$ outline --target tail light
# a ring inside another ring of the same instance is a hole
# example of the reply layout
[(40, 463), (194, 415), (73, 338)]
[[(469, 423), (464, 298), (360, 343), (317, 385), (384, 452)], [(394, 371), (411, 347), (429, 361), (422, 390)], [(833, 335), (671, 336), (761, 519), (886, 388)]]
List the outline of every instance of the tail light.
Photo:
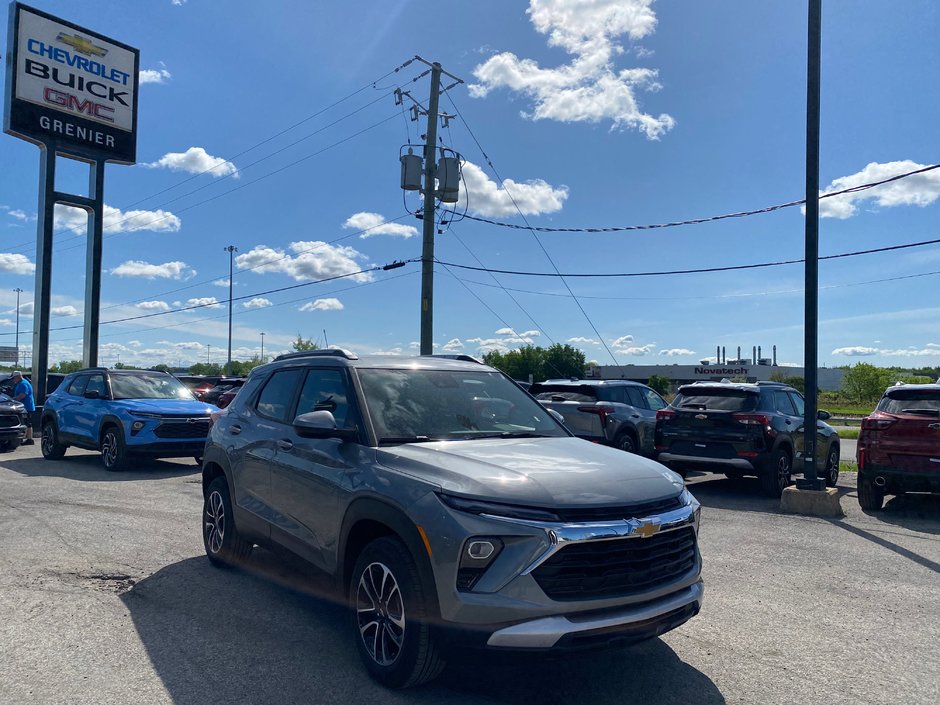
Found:
[(598, 404), (597, 405), (583, 406), (576, 407), (578, 411), (582, 412), (595, 414), (599, 416), (601, 425), (605, 425), (607, 416), (615, 413), (615, 407)]
[(746, 425), (765, 426), (770, 425), (770, 416), (763, 414), (747, 414), (739, 413), (733, 415), (733, 418), (739, 422)]
[(857, 455), (858, 466), (858, 470), (862, 470), (865, 468), (866, 458), (866, 450), (863, 448), (859, 448)]
[(656, 421), (672, 419), (677, 416), (677, 412), (671, 409), (661, 409), (656, 412)]
[(883, 430), (888, 428), (896, 422), (896, 419), (888, 417), (879, 416), (877, 417), (873, 416), (862, 419), (861, 428), (864, 430)]

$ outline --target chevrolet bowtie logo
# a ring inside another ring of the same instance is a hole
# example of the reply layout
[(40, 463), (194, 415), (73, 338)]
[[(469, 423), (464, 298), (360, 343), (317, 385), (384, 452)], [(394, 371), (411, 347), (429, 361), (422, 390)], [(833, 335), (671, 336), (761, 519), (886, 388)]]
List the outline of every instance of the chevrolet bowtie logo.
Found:
[(108, 50), (95, 44), (90, 40), (77, 34), (69, 35), (64, 32), (60, 32), (55, 39), (70, 46), (77, 52), (90, 56), (104, 57), (108, 52)]
[(641, 524), (635, 528), (633, 533), (637, 534), (642, 538), (649, 538), (660, 531), (660, 524), (650, 523), (644, 523), (646, 524)]

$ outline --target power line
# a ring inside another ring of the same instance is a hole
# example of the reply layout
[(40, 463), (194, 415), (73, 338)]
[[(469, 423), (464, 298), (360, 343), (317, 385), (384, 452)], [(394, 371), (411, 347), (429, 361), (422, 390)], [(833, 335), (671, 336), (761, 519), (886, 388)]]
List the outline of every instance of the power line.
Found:
[[(804, 259), (796, 259), (741, 265), (678, 270), (636, 272), (624, 273), (567, 273), (535, 272), (497, 269), (437, 261), (441, 264), (467, 270), (535, 277), (555, 277), (562, 278), (566, 277), (589, 278), (625, 278), (720, 272), (775, 267), (803, 263)], [(940, 239), (923, 241), (886, 247), (863, 250), (819, 257), (819, 260), (830, 260), (905, 249), (940, 243)]]
[[(601, 233), (661, 229), (700, 224), (767, 213), (805, 204), (805, 198), (757, 209), (713, 216), (665, 223), (609, 227), (546, 227), (515, 224), (466, 214), (465, 218), (479, 222), (506, 228), (522, 230), (533, 230), (546, 233), (568, 233), (572, 232), (593, 233)], [(928, 166), (881, 180), (820, 195), (820, 199), (829, 198), (862, 191), (940, 168), (940, 164)]]

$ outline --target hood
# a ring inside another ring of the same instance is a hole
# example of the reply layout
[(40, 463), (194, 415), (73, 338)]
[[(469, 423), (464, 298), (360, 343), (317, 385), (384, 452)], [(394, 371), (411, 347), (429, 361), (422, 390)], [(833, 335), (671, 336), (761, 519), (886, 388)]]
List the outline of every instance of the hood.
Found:
[(9, 410), (19, 413), (25, 412), (25, 407), (21, 402), (13, 400), (12, 398), (4, 394), (0, 394), (0, 409)]
[(111, 401), (113, 407), (125, 410), (168, 415), (191, 416), (200, 416), (207, 415), (216, 410), (216, 408), (202, 402), (191, 399), (124, 399)]
[(437, 484), (445, 492), (467, 497), (549, 508), (571, 508), (591, 506), (616, 506), (663, 499), (676, 495), (684, 486), (680, 477), (657, 462), (613, 448), (570, 437), (524, 439), (487, 439), (406, 444), (378, 449), (378, 459), (389, 468)]

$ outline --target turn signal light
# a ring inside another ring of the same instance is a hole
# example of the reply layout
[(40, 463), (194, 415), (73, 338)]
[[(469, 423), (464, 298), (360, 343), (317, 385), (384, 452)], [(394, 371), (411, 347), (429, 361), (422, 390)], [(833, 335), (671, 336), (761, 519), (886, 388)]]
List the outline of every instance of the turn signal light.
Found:
[(885, 417), (867, 417), (862, 420), (861, 427), (864, 430), (883, 430), (888, 428), (896, 422), (897, 419)]
[(763, 414), (734, 414), (733, 417), (739, 422), (746, 425), (751, 425), (766, 426), (770, 424), (770, 416)]
[(661, 409), (656, 412), (656, 421), (671, 419), (677, 416), (677, 412), (673, 410), (669, 409)]

